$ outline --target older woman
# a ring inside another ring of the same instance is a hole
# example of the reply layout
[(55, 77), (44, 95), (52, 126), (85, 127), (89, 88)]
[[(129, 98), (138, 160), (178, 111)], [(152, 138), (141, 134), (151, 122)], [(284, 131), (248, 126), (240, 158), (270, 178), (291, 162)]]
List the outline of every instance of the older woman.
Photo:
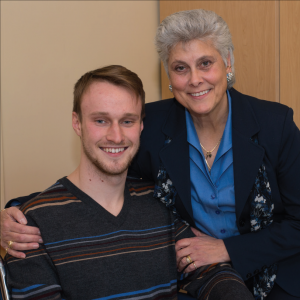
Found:
[[(160, 24), (156, 37), (156, 46), (170, 80), (170, 89), (174, 95), (173, 99), (147, 104), (140, 150), (131, 168), (131, 175), (156, 180), (154, 195), (194, 227), (198, 228), (197, 237), (183, 240), (176, 244), (178, 269), (182, 270), (192, 261), (185, 271), (191, 271), (196, 267), (214, 263), (230, 261), (252, 290), (256, 299), (300, 299), (299, 277), (300, 259), (300, 134), (292, 118), (293, 113), (291, 109), (277, 103), (262, 101), (242, 94), (231, 88), (235, 81), (233, 49), (230, 32), (224, 20), (213, 12), (199, 9), (179, 12), (169, 16)], [(27, 247), (16, 243), (15, 248), (23, 249)]]
[[(157, 49), (169, 77), (170, 88), (175, 98), (147, 105), (144, 131), (142, 135), (140, 150), (135, 163), (132, 167), (132, 173), (142, 177), (156, 180), (155, 195), (180, 214), (184, 220), (201, 230), (199, 237), (182, 241), (177, 244), (178, 269), (182, 270), (187, 264), (186, 255), (190, 256), (197, 267), (208, 264), (223, 261), (230, 261), (243, 278), (252, 289), (256, 298), (277, 299), (300, 299), (299, 276), (300, 256), (300, 132), (292, 120), (293, 113), (291, 109), (277, 103), (262, 101), (242, 94), (231, 88), (235, 80), (233, 46), (228, 26), (221, 17), (210, 11), (200, 10), (192, 10), (179, 12), (169, 16), (161, 23), (157, 31), (156, 40)], [(191, 264), (186, 271), (190, 271), (195, 267)]]

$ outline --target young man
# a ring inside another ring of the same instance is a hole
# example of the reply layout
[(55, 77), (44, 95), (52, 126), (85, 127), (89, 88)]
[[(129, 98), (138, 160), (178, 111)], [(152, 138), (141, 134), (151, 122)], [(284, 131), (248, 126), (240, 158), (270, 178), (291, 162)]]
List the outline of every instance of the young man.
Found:
[[(20, 209), (25, 214), (29, 225), (39, 227), (44, 242), (38, 249), (26, 251), (26, 259), (19, 259), (6, 255), (7, 282), (13, 299), (175, 299), (177, 295), (177, 280), (175, 242), (180, 239), (194, 236), (192, 231), (161, 203), (152, 198), (153, 185), (139, 180), (126, 180), (127, 170), (139, 147), (139, 140), (143, 125), (145, 95), (141, 81), (136, 74), (120, 66), (110, 66), (85, 73), (75, 85), (72, 125), (76, 133), (81, 138), (81, 157), (79, 167), (67, 177), (60, 179), (52, 186), (31, 200), (22, 205)], [(181, 275), (181, 287), (202, 300), (211, 294), (210, 299), (219, 299), (225, 295), (224, 299), (253, 299), (236, 272), (227, 264), (218, 264), (198, 269), (188, 255), (187, 260), (196, 271), (191, 275)]]

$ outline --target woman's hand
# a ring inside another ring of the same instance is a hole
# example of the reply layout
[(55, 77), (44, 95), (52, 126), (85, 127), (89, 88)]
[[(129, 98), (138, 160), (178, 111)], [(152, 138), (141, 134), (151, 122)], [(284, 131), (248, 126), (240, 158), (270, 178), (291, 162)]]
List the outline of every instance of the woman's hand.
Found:
[[(43, 242), (38, 228), (30, 226), (26, 226), (27, 221), (23, 213), (16, 207), (12, 207), (1, 211), (0, 233), (1, 231), (1, 246), (5, 249), (7, 249), (7, 253), (15, 257), (20, 258), (24, 258), (26, 257), (25, 253), (19, 251), (25, 250), (36, 249), (39, 247), (39, 243)], [(13, 242), (9, 249), (9, 241)]]
[(222, 262), (229, 262), (230, 258), (225, 246), (223, 240), (214, 238), (202, 233), (195, 229), (191, 228), (196, 237), (183, 239), (178, 241), (175, 246), (176, 252), (177, 267), (179, 272), (180, 272), (189, 264), (187, 260), (187, 256), (189, 256), (193, 262), (184, 270), (184, 274), (195, 270), (195, 266), (198, 268), (205, 265)]

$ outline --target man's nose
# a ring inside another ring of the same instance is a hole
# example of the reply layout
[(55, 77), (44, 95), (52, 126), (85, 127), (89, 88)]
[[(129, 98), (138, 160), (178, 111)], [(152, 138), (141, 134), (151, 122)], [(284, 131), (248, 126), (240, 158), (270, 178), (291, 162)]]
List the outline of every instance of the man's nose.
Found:
[(107, 135), (107, 140), (112, 142), (116, 144), (120, 144), (123, 140), (124, 139), (122, 131), (119, 124), (112, 124), (109, 129)]

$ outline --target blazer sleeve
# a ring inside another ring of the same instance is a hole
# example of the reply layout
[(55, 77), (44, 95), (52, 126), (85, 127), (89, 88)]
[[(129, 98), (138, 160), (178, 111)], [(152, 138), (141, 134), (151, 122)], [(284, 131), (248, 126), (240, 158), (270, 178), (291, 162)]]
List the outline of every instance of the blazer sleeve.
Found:
[[(280, 144), (279, 149), (272, 149), (277, 152), (278, 156), (273, 166), (273, 170), (276, 175), (277, 186), (273, 186), (274, 191), (278, 191), (280, 201), (276, 205), (282, 210), (282, 216), (281, 220), (275, 220), (268, 227), (257, 232), (252, 232), (224, 239), (224, 242), (234, 267), (242, 276), (244, 280), (261, 271), (272, 264), (283, 262), (288, 259), (295, 258), (299, 263), (300, 251), (300, 134), (299, 130), (293, 121), (293, 110), (288, 108), (280, 138)], [(265, 157), (269, 154), (265, 152)], [(279, 134), (275, 132), (272, 134)]]

